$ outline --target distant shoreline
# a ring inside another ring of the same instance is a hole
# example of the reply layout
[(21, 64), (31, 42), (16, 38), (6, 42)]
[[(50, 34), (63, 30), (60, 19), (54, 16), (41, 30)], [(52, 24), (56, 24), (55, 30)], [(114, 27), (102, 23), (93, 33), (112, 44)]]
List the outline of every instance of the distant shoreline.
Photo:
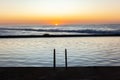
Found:
[(43, 35), (10, 35), (0, 36), (0, 38), (50, 38), (63, 37), (120, 37), (120, 34), (115, 34), (117, 35), (113, 34), (114, 35), (110, 34), (112, 35), (107, 34), (101, 35), (103, 34), (97, 35), (48, 35), (50, 34), (46, 35), (47, 34)]

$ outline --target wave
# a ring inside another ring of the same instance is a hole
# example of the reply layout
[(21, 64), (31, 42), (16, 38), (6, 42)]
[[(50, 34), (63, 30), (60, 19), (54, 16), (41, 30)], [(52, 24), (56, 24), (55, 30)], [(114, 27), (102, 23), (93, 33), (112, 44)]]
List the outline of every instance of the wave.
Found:
[[(37, 32), (53, 32), (51, 33), (57, 32), (55, 33), (60, 32), (71, 33), (77, 33), (77, 34), (81, 33), (79, 34), (83, 33), (84, 35), (84, 33), (89, 34), (120, 34), (120, 29), (114, 30), (106, 30), (108, 29), (104, 30), (106, 29), (102, 30), (100, 30), (96, 29), (98, 30), (94, 29), (81, 29), (75, 30), (71, 30), (67, 29), (69, 30), (65, 29), (41, 29), (27, 28), (0, 28), (0, 34), (13, 33), (12, 32), (15, 34), (15, 32), (18, 33), (21, 31), (23, 31), (27, 33), (34, 32), (32, 33)], [(61, 34), (62, 34), (63, 33), (61, 33)], [(13, 34), (11, 34), (11, 35), (12, 35)]]

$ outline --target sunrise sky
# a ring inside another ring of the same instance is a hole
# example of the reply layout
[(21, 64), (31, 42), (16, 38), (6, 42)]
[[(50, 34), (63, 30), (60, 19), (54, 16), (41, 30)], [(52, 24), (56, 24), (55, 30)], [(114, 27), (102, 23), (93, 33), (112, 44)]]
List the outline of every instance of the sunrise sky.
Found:
[(97, 23), (120, 23), (120, 0), (0, 0), (0, 24), (80, 24)]

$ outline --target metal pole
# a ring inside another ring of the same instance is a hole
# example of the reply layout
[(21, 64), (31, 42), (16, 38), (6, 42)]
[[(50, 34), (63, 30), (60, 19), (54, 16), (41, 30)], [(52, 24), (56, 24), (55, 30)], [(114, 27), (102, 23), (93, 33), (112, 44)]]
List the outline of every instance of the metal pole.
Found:
[(67, 71), (67, 49), (65, 49), (65, 67)]
[(54, 49), (53, 54), (53, 68), (56, 69), (56, 49)]

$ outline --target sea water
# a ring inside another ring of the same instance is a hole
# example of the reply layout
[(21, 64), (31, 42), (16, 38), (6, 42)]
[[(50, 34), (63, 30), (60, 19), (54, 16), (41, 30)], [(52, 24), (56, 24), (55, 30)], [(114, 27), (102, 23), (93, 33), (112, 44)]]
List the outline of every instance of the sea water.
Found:
[(68, 66), (72, 67), (89, 66), (120, 66), (120, 37), (77, 37), (79, 38), (71, 37), (67, 38), (63, 37), (65, 38), (23, 38), (11, 39), (13, 38), (0, 39), (0, 67), (52, 67), (53, 65), (53, 49), (56, 49), (56, 59), (57, 67), (64, 67), (65, 62), (64, 57), (65, 53), (64, 55), (65, 48), (67, 49), (68, 53)]
[[(65, 61), (64, 59), (64, 55), (65, 47), (68, 51), (68, 66), (115, 66), (120, 66), (120, 37), (77, 37), (79, 38), (74, 37), (70, 37), (68, 38), (64, 37), (64, 38), (18, 38), (15, 39), (9, 38), (0, 39), (0, 67), (22, 67), (26, 66), (42, 67), (52, 67), (53, 65), (53, 49), (56, 49), (56, 62), (58, 67), (64, 67)], [(93, 34), (91, 35), (102, 34), (120, 34), (120, 24), (94, 24), (90, 25), (56, 25), (58, 26), (52, 25), (0, 25), (0, 36), (3, 36), (8, 35), (6, 36), (13, 35), (42, 35), (46, 34), (55, 35), (73, 35), (71, 34), (78, 35), (86, 35)]]
[(71, 34), (76, 35), (92, 35), (103, 34), (101, 35), (108, 34), (120, 34), (120, 24), (98, 24), (100, 25), (96, 24), (97, 25), (90, 24), (92, 25), (56, 25), (58, 26), (52, 25), (0, 25), (0, 36), (11, 35), (42, 35), (46, 34), (55, 35), (73, 35)]

